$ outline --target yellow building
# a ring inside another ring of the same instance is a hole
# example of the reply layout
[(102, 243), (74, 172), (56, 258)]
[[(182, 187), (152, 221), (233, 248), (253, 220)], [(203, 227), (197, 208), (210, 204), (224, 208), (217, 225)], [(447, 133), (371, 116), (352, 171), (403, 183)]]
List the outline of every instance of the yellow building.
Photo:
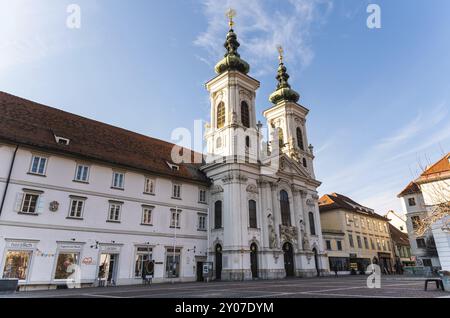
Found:
[(319, 205), (320, 215), (323, 237), (327, 251), (331, 272), (335, 271), (348, 273), (353, 269), (358, 273), (366, 270), (368, 265), (372, 263), (380, 265), (383, 273), (391, 273), (393, 270), (393, 258), (389, 226), (389, 219), (375, 213), (373, 209), (365, 207), (345, 196), (337, 193), (323, 195), (319, 201)]

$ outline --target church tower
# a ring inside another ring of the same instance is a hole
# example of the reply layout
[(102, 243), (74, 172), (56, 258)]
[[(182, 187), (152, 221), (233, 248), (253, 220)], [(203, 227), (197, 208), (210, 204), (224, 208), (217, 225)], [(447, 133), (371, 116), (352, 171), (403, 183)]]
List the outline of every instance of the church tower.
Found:
[[(205, 84), (210, 95), (211, 111), (211, 121), (206, 127), (205, 136), (207, 147), (206, 161), (201, 169), (211, 181), (209, 192), (208, 237), (207, 260), (213, 263), (213, 279), (232, 280), (248, 280), (253, 278), (274, 279), (290, 276), (313, 276), (327, 271), (328, 264), (321, 234), (317, 189), (321, 183), (314, 178), (312, 147), (308, 147), (305, 125), (308, 110), (298, 103), (299, 95), (290, 87), (281, 49), (277, 89), (270, 97), (273, 106), (264, 112), (270, 130), (277, 133), (270, 146), (274, 151), (268, 152), (262, 149), (261, 124), (256, 122), (255, 103), (256, 91), (259, 87), (259, 82), (248, 75), (250, 67), (238, 53), (239, 43), (233, 27), (234, 12), (229, 10), (229, 29), (224, 46), (226, 50), (225, 57), (215, 66), (216, 76)], [(279, 143), (282, 152), (275, 151)]]
[(266, 118), (269, 130), (270, 136), (275, 136), (271, 142), (272, 148), (276, 142), (280, 152), (285, 153), (287, 156), (296, 161), (310, 174), (312, 178), (315, 178), (313, 166), (313, 149), (312, 145), (308, 145), (308, 141), (306, 131), (306, 117), (309, 111), (308, 109), (298, 103), (300, 96), (295, 90), (293, 90), (288, 82), (289, 76), (283, 61), (283, 49), (279, 46), (279, 62), (278, 73), (276, 77), (278, 84), (276, 90), (270, 95), (269, 100), (274, 105), (263, 113)]

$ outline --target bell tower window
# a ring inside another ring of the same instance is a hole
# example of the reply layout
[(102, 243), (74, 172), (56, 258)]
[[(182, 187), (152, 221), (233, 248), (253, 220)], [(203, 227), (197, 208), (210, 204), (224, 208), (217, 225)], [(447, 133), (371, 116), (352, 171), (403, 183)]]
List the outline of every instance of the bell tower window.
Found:
[(250, 126), (249, 105), (244, 101), (242, 101), (241, 106), (241, 121), (243, 126), (249, 128)]
[(218, 106), (217, 107), (217, 128), (221, 128), (224, 126), (225, 122), (225, 106), (223, 102), (220, 102)]
[(297, 143), (298, 147), (302, 150), (304, 150), (303, 136), (300, 127), (297, 127), (296, 131), (297, 139)]

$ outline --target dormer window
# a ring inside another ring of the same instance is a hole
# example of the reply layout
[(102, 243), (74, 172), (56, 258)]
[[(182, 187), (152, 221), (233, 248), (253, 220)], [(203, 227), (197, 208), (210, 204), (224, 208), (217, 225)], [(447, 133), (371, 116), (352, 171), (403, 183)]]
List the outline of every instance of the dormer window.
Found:
[(179, 171), (179, 166), (168, 162), (166, 162), (169, 167), (172, 171)]
[(70, 141), (70, 139), (59, 136), (56, 136), (55, 134), (55, 139), (57, 144), (60, 145), (66, 146), (69, 145)]

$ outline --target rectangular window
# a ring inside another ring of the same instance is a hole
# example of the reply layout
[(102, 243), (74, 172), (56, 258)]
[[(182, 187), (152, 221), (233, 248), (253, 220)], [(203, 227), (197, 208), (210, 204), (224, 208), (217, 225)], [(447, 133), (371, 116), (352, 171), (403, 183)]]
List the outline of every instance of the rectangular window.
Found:
[(374, 242), (372, 238), (370, 238), (371, 246), (372, 250), (375, 250), (375, 246)]
[(71, 199), (69, 215), (70, 218), (82, 218), (83, 216), (84, 200), (80, 199)]
[(353, 237), (350, 233), (349, 235), (348, 238), (349, 236), (349, 241), (350, 247), (352, 247), (353, 249), (354, 245)]
[(152, 225), (152, 213), (153, 207), (144, 206), (142, 212), (142, 217), (141, 224), (146, 225)]
[(154, 194), (154, 189), (155, 183), (154, 179), (149, 178), (145, 178), (144, 189), (144, 193), (149, 194)]
[(362, 228), (366, 228), (366, 225), (365, 218), (361, 217), (361, 226)]
[(27, 279), (28, 271), (32, 254), (32, 251), (11, 251), (11, 250), (6, 253), (6, 257), (3, 272), (3, 279), (14, 279), (25, 280)]
[(47, 158), (40, 156), (36, 156), (36, 155), (32, 157), (32, 160), (30, 168), (30, 173), (41, 175), (45, 175), (46, 170)]
[(207, 228), (207, 215), (205, 214), (199, 214), (198, 217), (198, 230), (203, 231), (205, 231)]
[(383, 251), (386, 251), (386, 244), (385, 240), (382, 240), (381, 244), (382, 242), (382, 247)]
[(166, 276), (169, 278), (175, 278), (179, 277), (180, 273), (180, 261), (181, 253), (180, 249), (167, 248), (166, 263)]
[(426, 248), (426, 244), (424, 239), (422, 238), (418, 238), (417, 240), (416, 238), (417, 247), (420, 248)]
[(367, 228), (370, 230), (372, 230), (372, 224), (370, 219), (367, 219)]
[(180, 228), (180, 218), (181, 210), (179, 210), (171, 209), (171, 216), (170, 227), (173, 228)]
[(419, 227), (420, 223), (420, 217), (418, 216), (412, 216), (411, 218), (413, 229), (417, 229)]
[(113, 172), (113, 178), (112, 187), (115, 188), (120, 189), (124, 189), (124, 173), (118, 172)]
[(415, 206), (416, 205), (415, 198), (409, 198), (408, 201), (408, 205), (411, 206)]
[(359, 216), (355, 216), (354, 219), (354, 221), (355, 227), (359, 227)]
[(380, 240), (378, 239), (376, 240), (377, 244), (377, 249), (380, 250), (381, 250)]
[(199, 192), (199, 202), (204, 203), (206, 203), (206, 190), (202, 189), (200, 189)]
[(336, 240), (337, 246), (337, 248), (340, 252), (342, 249), (342, 243), (339, 239), (337, 242)]
[(431, 259), (422, 259), (423, 265), (423, 266), (428, 267), (432, 267), (432, 263)]
[[(58, 255), (56, 267), (54, 279), (69, 279), (69, 275), (75, 274), (76, 270), (79, 270), (79, 254), (77, 253), (63, 252)], [(73, 277), (76, 275), (72, 276)]]
[(332, 250), (331, 243), (331, 241), (330, 240), (326, 240), (326, 246), (327, 250)]
[(122, 204), (120, 203), (110, 203), (108, 217), (108, 221), (115, 222), (119, 222), (120, 220), (120, 215)]
[(37, 213), (38, 210), (39, 196), (38, 194), (28, 193), (24, 193), (21, 205), (20, 212), (25, 213), (33, 214)]
[(179, 184), (173, 184), (172, 197), (177, 199), (181, 198), (181, 185)]
[(385, 233), (388, 233), (388, 230), (387, 225), (388, 224), (384, 223), (384, 229)]
[(362, 246), (361, 237), (359, 236), (357, 236), (357, 242), (358, 248), (362, 248)]
[(346, 214), (346, 224), (350, 226), (352, 221), (351, 216), (350, 214)]
[(135, 269), (134, 276), (137, 278), (142, 278), (144, 269), (148, 271), (148, 265), (149, 263), (152, 259), (152, 248), (150, 247), (137, 247), (135, 261)]
[(364, 238), (364, 245), (366, 249), (369, 249), (368, 239), (365, 237)]
[(374, 231), (377, 231), (377, 226), (375, 220), (372, 220), (373, 226)]
[(84, 182), (88, 182), (89, 174), (89, 166), (78, 164), (76, 168), (75, 179), (75, 181)]
[(383, 231), (381, 222), (378, 222), (378, 228), (381, 233)]

